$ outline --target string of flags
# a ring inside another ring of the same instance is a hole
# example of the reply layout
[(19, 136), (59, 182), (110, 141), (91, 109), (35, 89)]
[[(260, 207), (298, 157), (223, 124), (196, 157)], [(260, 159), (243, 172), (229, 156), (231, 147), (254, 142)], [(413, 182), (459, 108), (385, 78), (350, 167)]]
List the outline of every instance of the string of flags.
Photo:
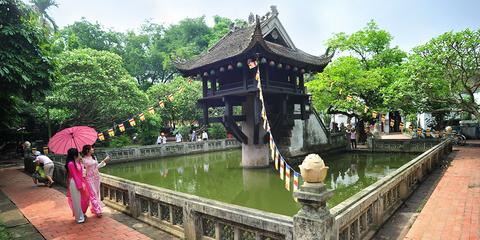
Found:
[[(249, 59), (247, 62), (250, 69), (257, 68), (255, 78), (257, 82), (257, 86), (259, 93), (259, 97), (261, 104), (261, 117), (263, 122), (262, 127), (266, 130), (270, 137), (269, 144), (270, 155), (272, 160), (274, 160), (274, 164), (275, 170), (279, 172), (279, 178), (284, 181), (284, 185), (285, 189), (289, 191), (294, 190), (293, 191), (297, 190), (300, 182), (301, 174), (297, 172), (289, 165), (285, 159), (281, 154), (277, 146), (274, 141), (267, 115), (261, 82), (260, 70), (257, 60), (253, 60)], [(291, 176), (293, 172), (293, 188), (292, 190), (291, 184)], [(298, 200), (294, 198), (295, 202)]]
[[(136, 118), (141, 122), (145, 121), (146, 118), (145, 113), (141, 112), (135, 116), (132, 116), (125, 121), (118, 124), (114, 123), (112, 128), (106, 129), (106, 133), (108, 133), (108, 137), (115, 137), (117, 128), (120, 133), (126, 132), (126, 123), (131, 127), (137, 126)], [(159, 100), (158, 105), (161, 108), (165, 108), (167, 102), (174, 102), (174, 93), (167, 93)], [(104, 134), (105, 130), (98, 133), (98, 140), (102, 141), (106, 141), (106, 134)], [(147, 112), (152, 116), (156, 114), (155, 106), (150, 106), (152, 107), (147, 108)], [(181, 93), (184, 91), (184, 87), (182, 85), (173, 92)], [(188, 79), (188, 84), (190, 84), (194, 81), (192, 79)]]

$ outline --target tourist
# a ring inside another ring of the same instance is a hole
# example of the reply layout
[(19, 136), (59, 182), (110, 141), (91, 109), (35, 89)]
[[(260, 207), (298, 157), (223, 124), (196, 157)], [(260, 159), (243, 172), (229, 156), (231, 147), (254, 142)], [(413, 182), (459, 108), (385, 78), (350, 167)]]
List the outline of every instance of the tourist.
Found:
[(164, 133), (162, 132), (160, 132), (160, 134), (158, 138), (157, 137), (157, 142), (155, 143), (160, 144), (164, 144), (168, 141), (167, 140)]
[(49, 182), (46, 176), (45, 172), (41, 163), (37, 162), (36, 161), (36, 166), (35, 171), (32, 175), (33, 182), (36, 184), (38, 184), (38, 182), (43, 183), (46, 185), (48, 185)]
[(178, 143), (182, 142), (182, 134), (181, 136), (180, 132), (177, 132), (175, 136), (176, 142)]
[(42, 164), (43, 164), (43, 168), (45, 172), (47, 178), (49, 182), (48, 184), (49, 188), (54, 182), (52, 176), (53, 178), (54, 165), (53, 161), (47, 156), (43, 155), (41, 155), (40, 151), (35, 151), (34, 155), (36, 156), (35, 160), (34, 161), (35, 163), (38, 162)]
[(356, 149), (357, 147), (356, 135), (356, 131), (353, 127), (350, 133), (350, 138), (352, 149)]
[(198, 141), (197, 140), (196, 131), (194, 130), (193, 129), (192, 134), (191, 141), (194, 142)]
[(207, 131), (204, 131), (202, 134), (202, 139), (203, 141), (207, 141), (208, 139), (208, 135)]
[(94, 151), (93, 145), (84, 145), (82, 152), (83, 158), (82, 158), (86, 171), (85, 179), (87, 184), (87, 188), (89, 192), (89, 196), (91, 207), (90, 211), (98, 217), (102, 217), (102, 210), (100, 194), (100, 173), (98, 169), (105, 166), (109, 159), (110, 161), (110, 156), (108, 156), (102, 161), (99, 164), (97, 160), (93, 155)]
[(81, 162), (81, 158), (77, 149), (75, 148), (70, 148), (67, 153), (65, 168), (68, 176), (68, 203), (72, 210), (74, 216), (77, 223), (84, 223), (86, 219), (86, 215), (85, 214), (88, 207), (89, 201), (89, 196), (86, 183), (83, 177), (83, 167)]

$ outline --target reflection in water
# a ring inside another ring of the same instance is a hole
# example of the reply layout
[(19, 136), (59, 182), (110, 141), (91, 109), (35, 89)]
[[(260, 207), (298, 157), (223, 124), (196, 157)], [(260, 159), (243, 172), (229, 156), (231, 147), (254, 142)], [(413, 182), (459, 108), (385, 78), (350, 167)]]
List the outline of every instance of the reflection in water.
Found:
[[(136, 181), (212, 199), (234, 204), (286, 215), (293, 216), (301, 206), (293, 200), (291, 191), (285, 190), (283, 181), (279, 179), (278, 173), (273, 167), (262, 169), (244, 169), (240, 166), (241, 162), (241, 150), (228, 151), (164, 158), (157, 160), (124, 163), (102, 168), (102, 172)], [(327, 177), (326, 184), (335, 191), (334, 197), (327, 203), (331, 207), (351, 196), (396, 169), (415, 156), (411, 154), (399, 154), (346, 153), (323, 156), (330, 169), (330, 173)], [(298, 165), (292, 164), (291, 167), (298, 171)], [(291, 178), (291, 186), (293, 186), (293, 176)]]

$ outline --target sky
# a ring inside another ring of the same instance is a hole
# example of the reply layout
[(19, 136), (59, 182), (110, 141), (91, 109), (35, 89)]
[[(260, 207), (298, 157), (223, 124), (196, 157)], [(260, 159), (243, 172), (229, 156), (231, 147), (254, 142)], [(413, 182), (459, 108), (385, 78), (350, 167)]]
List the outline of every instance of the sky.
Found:
[(466, 28), (480, 29), (480, 1), (474, 0), (397, 0), (393, 1), (377, 0), (284, 0), (277, 1), (265, 0), (236, 1), (152, 0), (57, 0), (58, 8), (52, 8), (49, 13), (61, 27), (74, 23), (84, 17), (89, 21), (94, 22), (98, 21), (102, 26), (118, 31), (134, 30), (139, 28), (145, 20), (168, 25), (177, 23), (187, 17), (191, 18), (205, 16), (208, 25), (213, 26), (213, 16), (217, 15), (234, 19), (247, 19), (250, 12), (255, 14), (262, 15), (269, 11), (271, 5), (276, 5), (279, 13), (279, 18), (296, 47), (315, 55), (324, 53), (326, 46), (326, 40), (332, 37), (334, 33), (344, 32), (348, 34), (360, 30), (372, 19), (376, 21), (380, 28), (386, 30), (394, 37), (392, 45), (397, 46), (406, 51), (410, 51), (414, 47), (425, 43), (432, 38), (448, 31), (460, 31)]

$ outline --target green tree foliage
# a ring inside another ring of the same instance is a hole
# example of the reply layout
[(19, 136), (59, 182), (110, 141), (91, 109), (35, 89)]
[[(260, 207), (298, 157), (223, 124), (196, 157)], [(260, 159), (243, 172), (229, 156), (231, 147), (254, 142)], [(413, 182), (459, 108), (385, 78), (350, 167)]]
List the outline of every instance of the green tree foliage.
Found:
[(122, 34), (111, 30), (104, 30), (102, 26), (98, 23), (91, 23), (84, 18), (79, 21), (77, 21), (72, 24), (67, 26), (60, 30), (55, 39), (56, 51), (59, 53), (70, 50), (78, 49), (89, 48), (101, 51), (110, 51), (121, 55), (123, 51), (122, 42)]
[(474, 115), (476, 119), (480, 119), (480, 105), (474, 101), (474, 93), (478, 92), (480, 85), (480, 30), (473, 30), (468, 29), (458, 32), (447, 32), (431, 40), (425, 44), (417, 47), (413, 49), (414, 54), (409, 57), (409, 61), (407, 69), (408, 73), (408, 77), (405, 81), (405, 88), (414, 94), (414, 99), (421, 111), (440, 112), (450, 112), (454, 111), (465, 112)]
[(88, 125), (96, 127), (99, 131), (111, 126), (113, 121), (119, 123), (129, 117), (135, 115), (146, 108), (148, 100), (146, 94), (139, 89), (135, 81), (122, 66), (122, 61), (121, 57), (113, 53), (105, 51), (99, 51), (91, 49), (78, 49), (71, 51), (66, 51), (58, 56), (59, 69), (61, 76), (58, 81), (54, 82), (53, 90), (51, 94), (48, 98), (49, 105), (55, 107), (52, 111), (52, 117), (63, 125)]
[[(173, 127), (177, 124), (182, 125), (189, 125), (200, 118), (200, 109), (196, 106), (197, 102), (201, 97), (201, 84), (197, 81), (193, 81), (190, 83), (185, 79), (181, 77), (177, 77), (167, 84), (157, 84), (152, 86), (147, 92), (150, 98), (158, 104), (158, 101), (164, 101), (165, 107), (160, 109), (159, 111), (165, 126), (169, 125)], [(166, 96), (170, 95), (171, 93), (173, 97), (173, 101), (168, 100)], [(180, 87), (184, 90), (179, 91)]]
[(247, 26), (247, 22), (243, 20), (238, 19), (234, 20), (216, 15), (214, 17), (214, 25), (211, 30), (211, 33), (209, 37), (209, 47), (213, 46), (216, 43), (223, 37), (229, 33), (230, 31), (231, 26), (234, 25), (237, 27), (245, 27)]
[[(348, 56), (338, 58), (327, 67), (323, 73), (319, 74), (311, 81), (306, 84), (313, 95), (314, 105), (319, 109), (325, 111), (330, 114), (343, 114), (351, 117), (355, 116), (363, 120), (368, 120), (371, 115), (371, 110), (396, 110), (396, 106), (390, 106), (385, 104), (385, 94), (386, 90), (400, 75), (402, 64), (406, 54), (397, 47), (390, 47), (392, 36), (384, 30), (378, 28), (374, 21), (370, 21), (365, 28), (350, 35), (343, 33), (336, 34), (333, 38), (328, 41), (329, 47), (351, 54)], [(368, 106), (370, 112), (365, 113), (365, 106)], [(352, 100), (348, 99), (347, 96), (351, 96)]]
[(6, 128), (17, 127), (24, 122), (25, 113), (25, 106), (42, 98), (45, 92), (50, 86), (50, 82), (55, 76), (54, 68), (49, 50), (49, 44), (44, 29), (38, 28), (38, 20), (39, 18), (33, 10), (20, 1), (14, 0), (0, 0), (0, 87), (1, 91), (0, 98), (0, 128)]

